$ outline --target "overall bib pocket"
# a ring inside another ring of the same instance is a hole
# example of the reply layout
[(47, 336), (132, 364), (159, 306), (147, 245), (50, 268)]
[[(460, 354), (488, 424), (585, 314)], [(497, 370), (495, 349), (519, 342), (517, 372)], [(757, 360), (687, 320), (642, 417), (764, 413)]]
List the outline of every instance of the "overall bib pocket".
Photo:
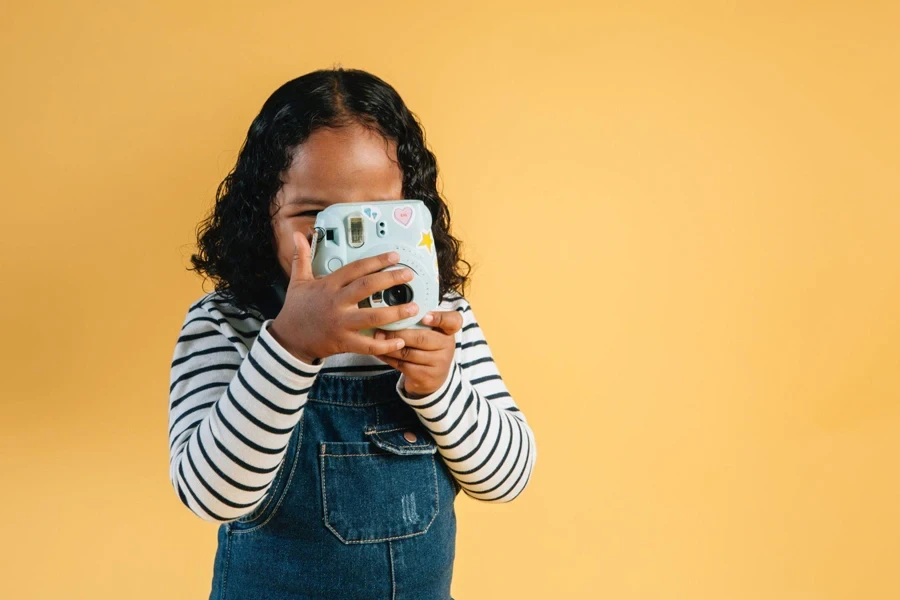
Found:
[(324, 441), (319, 443), (319, 463), (321, 476), (323, 515), (325, 526), (344, 543), (372, 543), (419, 535), (426, 532), (438, 513), (438, 483), (435, 456), (437, 447), (430, 437), (410, 427), (367, 431), (369, 442), (332, 442)]

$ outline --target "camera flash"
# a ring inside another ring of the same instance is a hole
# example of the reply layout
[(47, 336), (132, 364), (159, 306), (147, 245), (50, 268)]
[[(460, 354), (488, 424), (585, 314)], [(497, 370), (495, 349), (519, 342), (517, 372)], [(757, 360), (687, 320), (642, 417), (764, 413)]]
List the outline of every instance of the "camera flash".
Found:
[(351, 215), (348, 219), (348, 233), (349, 245), (354, 248), (358, 248), (364, 244), (364, 226), (363, 217), (360, 215)]

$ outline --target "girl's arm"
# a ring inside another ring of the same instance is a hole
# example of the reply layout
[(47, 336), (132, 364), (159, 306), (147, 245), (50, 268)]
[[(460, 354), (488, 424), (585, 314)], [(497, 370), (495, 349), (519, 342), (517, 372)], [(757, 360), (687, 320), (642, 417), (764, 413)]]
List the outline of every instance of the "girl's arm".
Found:
[(413, 407), (420, 421), (431, 433), (445, 462), (468, 496), (487, 502), (508, 502), (517, 497), (528, 484), (536, 458), (536, 449), (533, 432), (504, 384), (484, 335), (467, 300), (459, 296), (452, 305), (463, 317), (463, 328), (456, 334), (457, 342), (454, 362), (446, 379), (439, 389), (426, 397), (410, 397), (404, 391), (405, 375), (401, 375), (396, 389), (406, 403)]
[(193, 512), (206, 521), (228, 522), (249, 513), (263, 500), (285, 455), (291, 432), (300, 419), (311, 387), (323, 364), (306, 364), (279, 345), (268, 330), (271, 320), (264, 321), (257, 337), (253, 340), (253, 333), (232, 329), (221, 316), (217, 318), (200, 301), (190, 308), (175, 347), (171, 368), (169, 409), (170, 479), (180, 499)]

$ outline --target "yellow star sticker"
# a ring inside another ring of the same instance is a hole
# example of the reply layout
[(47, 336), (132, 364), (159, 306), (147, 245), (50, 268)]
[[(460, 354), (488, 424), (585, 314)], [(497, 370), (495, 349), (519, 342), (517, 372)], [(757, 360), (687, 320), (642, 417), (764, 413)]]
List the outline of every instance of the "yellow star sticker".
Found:
[(432, 246), (433, 242), (430, 230), (422, 233), (422, 238), (418, 246), (427, 246), (429, 253), (432, 253)]

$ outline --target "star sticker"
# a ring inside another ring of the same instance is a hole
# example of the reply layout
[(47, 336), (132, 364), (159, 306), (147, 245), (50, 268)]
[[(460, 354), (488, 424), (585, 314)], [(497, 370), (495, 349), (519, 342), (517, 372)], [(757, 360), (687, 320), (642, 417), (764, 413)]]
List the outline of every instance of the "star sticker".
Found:
[(431, 232), (422, 232), (422, 238), (418, 245), (419, 246), (427, 246), (429, 253), (432, 253), (432, 246), (433, 242)]

